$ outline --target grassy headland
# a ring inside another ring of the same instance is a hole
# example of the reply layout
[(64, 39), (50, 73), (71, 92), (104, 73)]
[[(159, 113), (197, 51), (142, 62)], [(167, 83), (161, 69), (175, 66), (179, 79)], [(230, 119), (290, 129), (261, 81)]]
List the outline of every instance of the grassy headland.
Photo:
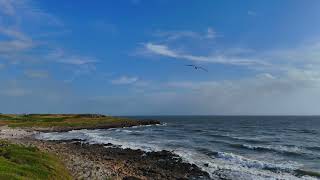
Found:
[(93, 114), (28, 114), (24, 115), (8, 114), (0, 114), (0, 125), (7, 125), (13, 128), (17, 127), (22, 128), (30, 128), (35, 130), (46, 131), (65, 131), (79, 129), (88, 129), (107, 128), (126, 127), (138, 125), (157, 124), (160, 122), (151, 120), (147, 121), (135, 121), (123, 118), (118, 118), (109, 116)]
[(9, 179), (7, 180), (16, 179), (67, 179), (65, 180), (72, 179), (69, 173), (65, 168), (63, 164), (54, 156), (50, 154), (43, 152), (39, 151), (36, 147), (28, 147), (20, 145), (8, 143), (7, 141), (0, 141), (0, 179)]
[[(40, 141), (33, 138), (33, 135), (39, 132), (60, 131), (65, 131), (81, 129), (98, 129), (117, 128), (144, 125), (159, 124), (159, 121), (151, 120), (133, 120), (102, 115), (94, 114), (23, 114), (19, 115), (13, 114), (0, 114), (0, 179), (91, 179), (101, 179), (101, 177), (107, 178), (112, 174), (119, 174), (118, 169), (111, 173), (110, 169), (100, 162), (103, 158), (96, 160), (95, 152), (96, 148), (89, 149), (93, 156), (91, 160), (79, 153), (75, 157), (73, 154), (77, 152), (77, 148), (67, 151), (70, 147), (57, 144), (51, 147), (49, 142)], [(61, 161), (53, 154), (59, 154), (59, 157), (64, 157)], [(126, 176), (127, 172), (121, 175)]]

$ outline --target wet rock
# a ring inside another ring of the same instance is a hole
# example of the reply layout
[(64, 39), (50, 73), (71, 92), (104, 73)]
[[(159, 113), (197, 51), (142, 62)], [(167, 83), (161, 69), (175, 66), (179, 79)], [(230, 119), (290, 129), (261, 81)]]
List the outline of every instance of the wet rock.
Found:
[(132, 176), (127, 176), (122, 179), (124, 180), (140, 180), (142, 179)]
[(133, 179), (131, 180), (140, 179), (165, 180), (188, 179), (210, 179), (209, 174), (203, 171), (198, 167), (196, 165), (185, 162), (177, 155), (170, 151), (150, 152), (145, 152), (141, 150), (123, 149), (117, 147), (113, 147), (112, 144), (107, 144), (111, 146), (94, 144), (90, 144), (82, 142), (54, 141), (43, 141), (30, 139), (23, 143), (28, 143), (38, 147), (39, 149), (56, 154), (66, 165), (76, 180), (77, 179)]

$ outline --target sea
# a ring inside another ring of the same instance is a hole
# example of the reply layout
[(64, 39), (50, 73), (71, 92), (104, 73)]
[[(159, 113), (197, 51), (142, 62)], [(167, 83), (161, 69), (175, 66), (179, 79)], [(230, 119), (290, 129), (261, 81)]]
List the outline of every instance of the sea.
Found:
[(128, 128), (112, 129), (80, 130), (76, 130), (67, 132), (41, 133), (36, 138), (47, 140), (61, 140), (80, 139), (93, 144), (104, 144), (111, 143), (119, 146), (123, 148), (140, 149), (146, 151), (157, 151), (166, 150), (171, 151), (181, 156), (184, 161), (195, 164), (205, 171), (209, 173), (212, 179), (216, 179), (218, 174), (226, 179), (248, 180), (273, 179), (320, 179), (320, 116), (135, 116), (130, 119), (153, 119), (162, 121), (162, 125), (137, 126)]

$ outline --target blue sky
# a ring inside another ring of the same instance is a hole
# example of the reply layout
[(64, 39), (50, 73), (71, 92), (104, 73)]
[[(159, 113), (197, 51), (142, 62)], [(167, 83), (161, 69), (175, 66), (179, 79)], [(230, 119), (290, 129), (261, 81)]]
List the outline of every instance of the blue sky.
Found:
[[(143, 0), (75, 1), (0, 0), (0, 111), (6, 113), (100, 113), (117, 115), (216, 114), (234, 115), (239, 114), (309, 114), (320, 114), (319, 106), (320, 98), (320, 26), (318, 20), (320, 16), (320, 1), (285, 0), (257, 1), (205, 0), (201, 1)], [(186, 66), (186, 64), (193, 64), (205, 67), (210, 72), (198, 71)]]

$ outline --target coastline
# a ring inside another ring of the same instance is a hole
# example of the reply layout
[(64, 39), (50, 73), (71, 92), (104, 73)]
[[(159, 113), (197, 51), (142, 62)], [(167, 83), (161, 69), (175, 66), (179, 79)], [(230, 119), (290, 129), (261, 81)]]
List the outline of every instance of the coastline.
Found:
[(78, 126), (74, 127), (70, 126), (60, 127), (45, 127), (47, 128), (41, 127), (36, 127), (27, 128), (25, 129), (30, 130), (42, 132), (65, 132), (75, 130), (80, 130), (85, 129), (90, 130), (97, 129), (101, 129), (120, 128), (131, 127), (135, 126), (154, 125), (161, 124), (161, 122), (156, 120), (129, 120), (131, 121), (119, 122), (112, 123), (106, 124), (97, 125), (89, 126)]
[[(318, 179), (320, 175), (317, 171), (303, 167), (297, 164), (280, 163), (253, 159), (236, 154), (226, 152), (207, 149), (199, 149), (199, 151), (205, 150), (211, 155), (208, 159), (206, 155), (193, 151), (194, 144), (185, 143), (184, 139), (192, 139), (194, 134), (207, 132), (205, 128), (200, 129), (195, 122), (190, 130), (182, 129), (180, 132), (176, 127), (183, 127), (185, 122), (181, 123), (166, 125), (166, 123), (160, 124), (151, 117), (145, 119), (143, 124), (139, 121), (128, 123), (129, 119), (114, 119), (111, 117), (103, 116), (99, 119), (91, 114), (89, 119), (87, 115), (29, 115), (24, 120), (25, 115), (17, 115), (18, 119), (14, 121), (12, 118), (10, 123), (6, 119), (2, 119), (2, 124), (10, 124), (8, 125), (0, 126), (0, 142), (3, 138), (15, 148), (14, 144), (19, 144), (29, 150), (36, 149), (41, 152), (51, 155), (59, 159), (61, 166), (72, 175), (73, 179), (267, 179), (271, 177), (279, 179)], [(105, 127), (113, 128), (108, 130), (99, 129), (88, 131), (85, 129), (78, 131), (72, 131), (74, 128), (81, 129), (78, 121), (85, 122), (86, 127), (96, 124), (91, 128), (96, 127), (97, 118)], [(213, 134), (215, 139), (219, 139), (227, 137), (235, 139), (237, 145), (239, 141), (244, 141), (238, 137), (228, 136), (224, 134), (219, 135)], [(174, 148), (170, 148), (172, 142), (184, 143), (181, 151)], [(9, 127), (13, 123), (26, 125), (25, 122), (32, 123), (32, 127), (27, 126)], [(284, 154), (292, 156), (292, 149), (288, 149), (280, 152), (276, 151), (277, 154), (289, 152), (291, 154)], [(248, 153), (256, 152), (260, 153), (260, 149), (247, 149)], [(64, 132), (61, 127), (71, 127), (71, 132)], [(3, 159), (16, 159), (5, 154), (1, 154)], [(243, 146), (231, 146), (243, 150)], [(252, 142), (253, 138), (247, 138), (246, 141)], [(51, 131), (58, 127), (61, 131)], [(56, 122), (55, 126), (49, 126)], [(296, 153), (294, 155), (304, 156)], [(5, 147), (1, 143), (0, 147)], [(264, 147), (258, 145), (254, 147)], [(54, 170), (50, 172), (54, 175)], [(67, 122), (73, 122), (69, 125)], [(20, 172), (14, 172), (15, 175)]]
[[(84, 143), (78, 140), (62, 141), (47, 141), (35, 139), (35, 135), (41, 132), (53, 132), (54, 128), (48, 129), (22, 128), (11, 128), (3, 125), (0, 129), (0, 138), (16, 144), (20, 144), (26, 146), (33, 146), (42, 151), (54, 154), (61, 159), (71, 174), (76, 179), (159, 179), (210, 179), (209, 174), (203, 171), (198, 167), (196, 165), (184, 162), (179, 156), (169, 151), (151, 152), (146, 152), (141, 150), (123, 149), (117, 146), (110, 144), (92, 144)], [(159, 124), (158, 121), (149, 120), (147, 121), (135, 121), (134, 123), (126, 124), (120, 123), (102, 127), (103, 129), (112, 128), (120, 128), (141, 125)], [(80, 129), (84, 129), (79, 127), (72, 129), (72, 127), (58, 129), (58, 132)]]

